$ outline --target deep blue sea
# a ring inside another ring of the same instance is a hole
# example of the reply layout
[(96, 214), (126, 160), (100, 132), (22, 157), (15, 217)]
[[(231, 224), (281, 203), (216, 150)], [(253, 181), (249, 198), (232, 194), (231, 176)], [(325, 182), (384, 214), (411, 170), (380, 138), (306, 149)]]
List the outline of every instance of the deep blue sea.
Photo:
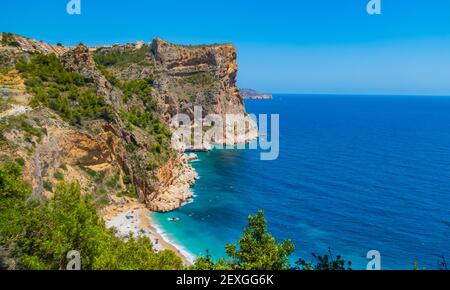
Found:
[[(223, 256), (225, 244), (236, 241), (247, 222), (247, 216), (263, 208), (269, 225), (269, 231), (279, 240), (289, 238), (296, 244), (296, 251), (292, 258), (311, 258), (311, 253), (326, 254), (330, 246), (334, 255), (339, 254), (352, 261), (354, 269), (365, 269), (367, 262), (366, 255), (369, 250), (379, 250), (383, 269), (412, 269), (414, 261), (428, 269), (436, 269), (443, 255), (450, 261), (450, 97), (275, 95), (273, 100), (246, 100), (247, 110), (252, 113), (280, 114), (280, 155), (276, 161), (261, 161), (259, 150), (217, 150), (199, 154), (200, 160), (193, 163), (201, 178), (194, 187), (195, 197), (193, 202), (172, 213), (153, 215), (167, 237), (194, 255), (204, 254), (207, 248), (215, 259)], [(168, 217), (179, 217), (179, 222), (168, 222)]]

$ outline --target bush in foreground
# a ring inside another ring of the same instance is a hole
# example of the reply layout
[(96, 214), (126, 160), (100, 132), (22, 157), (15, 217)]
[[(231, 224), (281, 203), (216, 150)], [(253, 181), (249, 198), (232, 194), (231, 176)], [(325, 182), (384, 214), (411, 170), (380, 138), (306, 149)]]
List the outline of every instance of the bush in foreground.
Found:
[(315, 261), (309, 262), (303, 259), (299, 259), (296, 263), (295, 267), (291, 267), (289, 256), (294, 252), (295, 248), (294, 244), (288, 239), (279, 244), (272, 235), (268, 232), (267, 225), (263, 211), (259, 211), (257, 214), (248, 218), (248, 225), (244, 230), (244, 235), (238, 240), (237, 244), (230, 244), (226, 246), (226, 251), (228, 258), (214, 262), (212, 256), (207, 252), (206, 256), (198, 257), (191, 269), (196, 270), (300, 270), (351, 270), (351, 262), (345, 260), (340, 256), (334, 257), (329, 249), (329, 254), (323, 256), (313, 255)]
[(81, 196), (79, 186), (75, 184), (66, 184), (62, 183), (56, 188), (54, 197), (50, 200), (44, 200), (40, 198), (32, 198), (30, 188), (22, 180), (20, 164), (12, 163), (7, 163), (0, 166), (0, 247), (6, 254), (9, 261), (14, 261), (13, 267), (17, 269), (65, 269), (67, 264), (66, 255), (70, 250), (78, 250), (81, 255), (82, 269), (123, 270), (179, 269), (183, 267), (181, 259), (169, 250), (158, 253), (153, 252), (152, 243), (148, 238), (120, 238), (115, 235), (114, 231), (106, 229), (103, 221), (97, 214), (96, 208), (90, 198)]

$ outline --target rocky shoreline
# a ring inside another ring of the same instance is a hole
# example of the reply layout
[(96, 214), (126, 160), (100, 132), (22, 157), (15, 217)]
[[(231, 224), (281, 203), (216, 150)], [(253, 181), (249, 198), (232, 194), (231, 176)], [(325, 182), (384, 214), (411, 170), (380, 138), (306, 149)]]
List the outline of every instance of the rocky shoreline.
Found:
[(169, 212), (180, 207), (191, 199), (193, 195), (191, 188), (195, 183), (198, 178), (198, 174), (194, 169), (189, 162), (196, 158), (195, 154), (182, 154), (178, 161), (179, 162), (172, 161), (158, 171), (158, 177), (162, 184), (151, 200), (147, 200), (147, 206), (149, 210), (159, 212)]
[(187, 202), (193, 197), (192, 187), (198, 178), (198, 174), (190, 163), (198, 159), (197, 155), (193, 153), (184, 153), (180, 155), (178, 164), (170, 163), (164, 168), (160, 169), (159, 174), (164, 175), (164, 170), (170, 170), (170, 177), (159, 190), (156, 198), (146, 204), (140, 202), (136, 199), (124, 197), (111, 196), (111, 205), (101, 210), (100, 213), (108, 228), (115, 228), (120, 236), (126, 236), (131, 234), (136, 237), (148, 237), (151, 241), (155, 251), (170, 250), (175, 252), (182, 260), (185, 265), (191, 265), (195, 258), (191, 255), (184, 253), (174, 244), (169, 241), (158, 231), (158, 227), (150, 217), (151, 212), (170, 212), (180, 207)]

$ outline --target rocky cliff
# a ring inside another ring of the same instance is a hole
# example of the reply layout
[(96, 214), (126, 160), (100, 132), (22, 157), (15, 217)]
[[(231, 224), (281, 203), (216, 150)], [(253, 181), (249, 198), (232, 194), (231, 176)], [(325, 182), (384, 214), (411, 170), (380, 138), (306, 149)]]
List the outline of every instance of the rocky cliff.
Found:
[(161, 106), (162, 112), (167, 118), (179, 113), (185, 113), (193, 116), (194, 105), (202, 106), (205, 113), (225, 114), (230, 113), (245, 113), (242, 99), (236, 86), (237, 65), (236, 58), (236, 49), (232, 44), (196, 46), (184, 46), (172, 44), (160, 39), (155, 39), (150, 45), (139, 48), (131, 47), (108, 47), (98, 48), (95, 53), (97, 61), (105, 66), (112, 74), (121, 79), (151, 79)]
[(245, 111), (240, 94), (236, 86), (237, 65), (236, 58), (236, 50), (234, 46), (229, 44), (222, 45), (200, 46), (180, 46), (168, 43), (160, 39), (155, 39), (152, 44), (152, 51), (161, 75), (156, 82), (156, 86), (160, 94), (172, 106), (168, 106), (168, 110), (174, 110), (192, 115), (193, 111), (192, 105), (201, 105), (206, 113), (226, 114), (237, 113), (244, 113)]
[[(91, 194), (101, 207), (124, 195), (136, 196), (153, 211), (169, 211), (179, 207), (192, 196), (190, 189), (197, 176), (183, 153), (171, 147), (171, 132), (168, 122), (173, 115), (180, 112), (192, 115), (195, 104), (202, 106), (205, 114), (245, 113), (241, 97), (235, 85), (237, 69), (235, 48), (231, 45), (191, 46), (178, 46), (156, 38), (150, 45), (141, 44), (98, 48), (53, 46), (11, 34), (2, 34), (0, 41), (0, 161), (15, 159), (24, 163), (26, 180), (32, 185), (36, 199), (42, 196), (51, 197), (53, 186), (62, 181), (80, 183), (85, 194)], [(254, 137), (242, 133), (241, 142)]]

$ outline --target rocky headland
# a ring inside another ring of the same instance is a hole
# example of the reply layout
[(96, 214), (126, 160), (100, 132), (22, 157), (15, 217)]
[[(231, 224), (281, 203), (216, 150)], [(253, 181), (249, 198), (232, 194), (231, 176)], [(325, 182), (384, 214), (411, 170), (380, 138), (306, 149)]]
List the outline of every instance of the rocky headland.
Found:
[(244, 99), (272, 99), (273, 97), (271, 94), (261, 93), (253, 89), (240, 89), (241, 94)]

